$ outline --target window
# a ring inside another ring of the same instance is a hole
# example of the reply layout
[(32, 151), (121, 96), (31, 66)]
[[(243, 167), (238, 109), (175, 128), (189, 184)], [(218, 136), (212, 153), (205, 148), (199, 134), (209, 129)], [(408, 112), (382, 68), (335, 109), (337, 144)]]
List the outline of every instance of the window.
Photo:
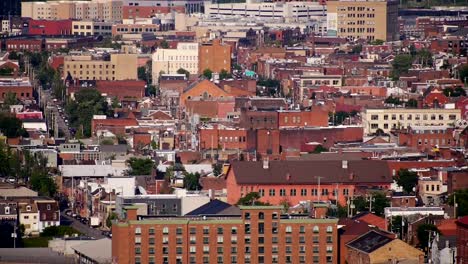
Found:
[(140, 247), (136, 247), (135, 250), (135, 254), (141, 254), (141, 248)]
[(150, 228), (149, 231), (149, 235), (154, 235), (155, 233), (155, 232), (154, 228)]
[(327, 226), (326, 232), (328, 233), (332, 233), (333, 231), (333, 227), (331, 226)]
[(259, 189), (259, 196), (261, 197), (265, 196), (265, 190), (263, 189)]
[(163, 230), (163, 234), (168, 234), (169, 232), (169, 228), (168, 227), (164, 227)]
[(218, 227), (217, 230), (217, 234), (223, 234), (223, 228), (222, 227)]
[(190, 253), (196, 253), (196, 246), (190, 246)]
[(378, 115), (371, 115), (371, 120), (378, 120)]
[(149, 254), (152, 254), (150, 255), (155, 254), (155, 248), (151, 247), (149, 249)]
[(222, 244), (223, 242), (223, 236), (217, 236), (217, 242), (218, 244)]
[(231, 234), (237, 234), (237, 227), (232, 227), (231, 230)]
[(183, 234), (182, 233), (182, 228), (177, 228), (176, 230), (176, 234), (179, 235)]
[(196, 244), (196, 236), (190, 236), (190, 244)]
[(307, 189), (301, 189), (301, 196), (307, 196)]
[(313, 253), (319, 253), (319, 247), (318, 246), (314, 246), (313, 249)]
[(291, 226), (287, 226), (286, 229), (286, 233), (292, 233), (292, 227)]
[(136, 238), (135, 236), (135, 244), (141, 244), (141, 237), (137, 236)]
[(333, 250), (333, 246), (327, 246), (326, 249), (327, 253), (331, 253)]
[(305, 233), (305, 226), (300, 226), (300, 233)]
[(209, 253), (209, 246), (203, 246), (203, 253)]
[(317, 236), (313, 236), (313, 243), (319, 243), (319, 237)]
[(162, 240), (163, 244), (168, 244), (169, 239), (168, 236), (163, 236)]
[(190, 234), (196, 234), (196, 228), (192, 228), (194, 227), (190, 228)]
[(332, 240), (332, 236), (327, 236), (327, 243), (332, 243), (333, 241)]
[(258, 218), (260, 219), (264, 219), (264, 212), (260, 212)]
[(203, 227), (203, 234), (209, 234), (209, 227)]
[(141, 227), (136, 227), (135, 230), (135, 234), (139, 234), (137, 235), (141, 234)]
[(286, 236), (285, 241), (287, 244), (293, 243), (292, 242), (292, 237), (290, 236)]
[(203, 237), (203, 244), (209, 244), (209, 237)]
[(244, 215), (245, 219), (250, 219), (250, 213), (246, 212)]
[(280, 196), (286, 196), (286, 190), (284, 189), (280, 189)]
[(290, 192), (290, 196), (296, 196), (296, 189), (291, 189)]
[(269, 189), (269, 196), (275, 196), (275, 189)]
[(316, 233), (320, 232), (319, 231), (319, 227), (318, 226), (314, 226), (313, 228), (313, 232)]
[(258, 223), (258, 230), (259, 234), (264, 234), (264, 223)]
[(223, 247), (217, 247), (217, 253), (222, 254), (223, 252)]

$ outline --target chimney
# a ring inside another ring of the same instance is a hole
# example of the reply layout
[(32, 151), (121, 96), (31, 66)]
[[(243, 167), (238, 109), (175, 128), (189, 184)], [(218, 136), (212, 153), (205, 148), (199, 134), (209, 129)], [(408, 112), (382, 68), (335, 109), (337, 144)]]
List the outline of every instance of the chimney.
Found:
[(263, 169), (269, 169), (269, 159), (267, 158), (263, 160)]
[(348, 161), (346, 160), (342, 160), (342, 169), (348, 169)]

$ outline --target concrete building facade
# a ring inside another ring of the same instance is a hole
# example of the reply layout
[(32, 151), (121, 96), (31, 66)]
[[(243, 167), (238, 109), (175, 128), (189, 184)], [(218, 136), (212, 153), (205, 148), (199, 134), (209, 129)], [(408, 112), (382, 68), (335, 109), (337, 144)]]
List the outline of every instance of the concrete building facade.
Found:
[(175, 49), (157, 49), (152, 58), (152, 69), (153, 83), (157, 84), (159, 77), (160, 73), (163, 72), (166, 74), (175, 74), (178, 70), (182, 68), (186, 70), (192, 74), (198, 74), (199, 43), (178, 43), (177, 48)]
[(72, 24), (72, 34), (74, 35), (91, 36), (99, 35), (108, 36), (112, 34), (112, 27), (113, 23), (111, 22), (93, 21), (73, 21)]
[(388, 133), (393, 129), (404, 129), (409, 127), (424, 126), (452, 126), (461, 116), (460, 109), (419, 109), (389, 108), (387, 109), (365, 109), (362, 113), (362, 122), (365, 134), (369, 134), (376, 133), (377, 129), (382, 129), (384, 133)]
[(92, 55), (72, 55), (64, 57), (64, 76), (65, 78), (69, 73), (73, 79), (86, 80), (137, 80), (137, 54), (111, 54), (109, 59)]
[(368, 1), (346, 0), (341, 1), (327, 1), (327, 31), (329, 36), (335, 36), (353, 39), (365, 39), (370, 41), (378, 39), (386, 41), (398, 40), (398, 1), (390, 0), (374, 0)]

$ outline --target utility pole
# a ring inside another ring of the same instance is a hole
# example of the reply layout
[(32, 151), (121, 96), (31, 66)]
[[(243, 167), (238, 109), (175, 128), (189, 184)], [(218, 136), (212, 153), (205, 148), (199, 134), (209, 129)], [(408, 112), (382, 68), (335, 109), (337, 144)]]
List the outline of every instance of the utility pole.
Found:
[(372, 213), (372, 203), (375, 202), (375, 197), (374, 199), (372, 194), (371, 193), (367, 199), (368, 200), (370, 204), (369, 205), (369, 212)]
[(457, 217), (457, 208), (456, 197), (456, 193), (454, 193), (454, 219), (458, 218)]

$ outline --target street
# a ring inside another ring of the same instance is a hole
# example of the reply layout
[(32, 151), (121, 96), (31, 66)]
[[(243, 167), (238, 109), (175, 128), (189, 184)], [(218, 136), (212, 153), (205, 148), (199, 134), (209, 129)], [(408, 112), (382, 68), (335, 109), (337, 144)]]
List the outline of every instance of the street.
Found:
[(72, 217), (68, 216), (62, 210), (61, 215), (61, 225), (67, 225), (72, 227), (83, 234), (84, 235), (98, 239), (105, 238), (104, 234), (103, 236), (100, 230), (92, 228), (84, 224), (77, 220)]

